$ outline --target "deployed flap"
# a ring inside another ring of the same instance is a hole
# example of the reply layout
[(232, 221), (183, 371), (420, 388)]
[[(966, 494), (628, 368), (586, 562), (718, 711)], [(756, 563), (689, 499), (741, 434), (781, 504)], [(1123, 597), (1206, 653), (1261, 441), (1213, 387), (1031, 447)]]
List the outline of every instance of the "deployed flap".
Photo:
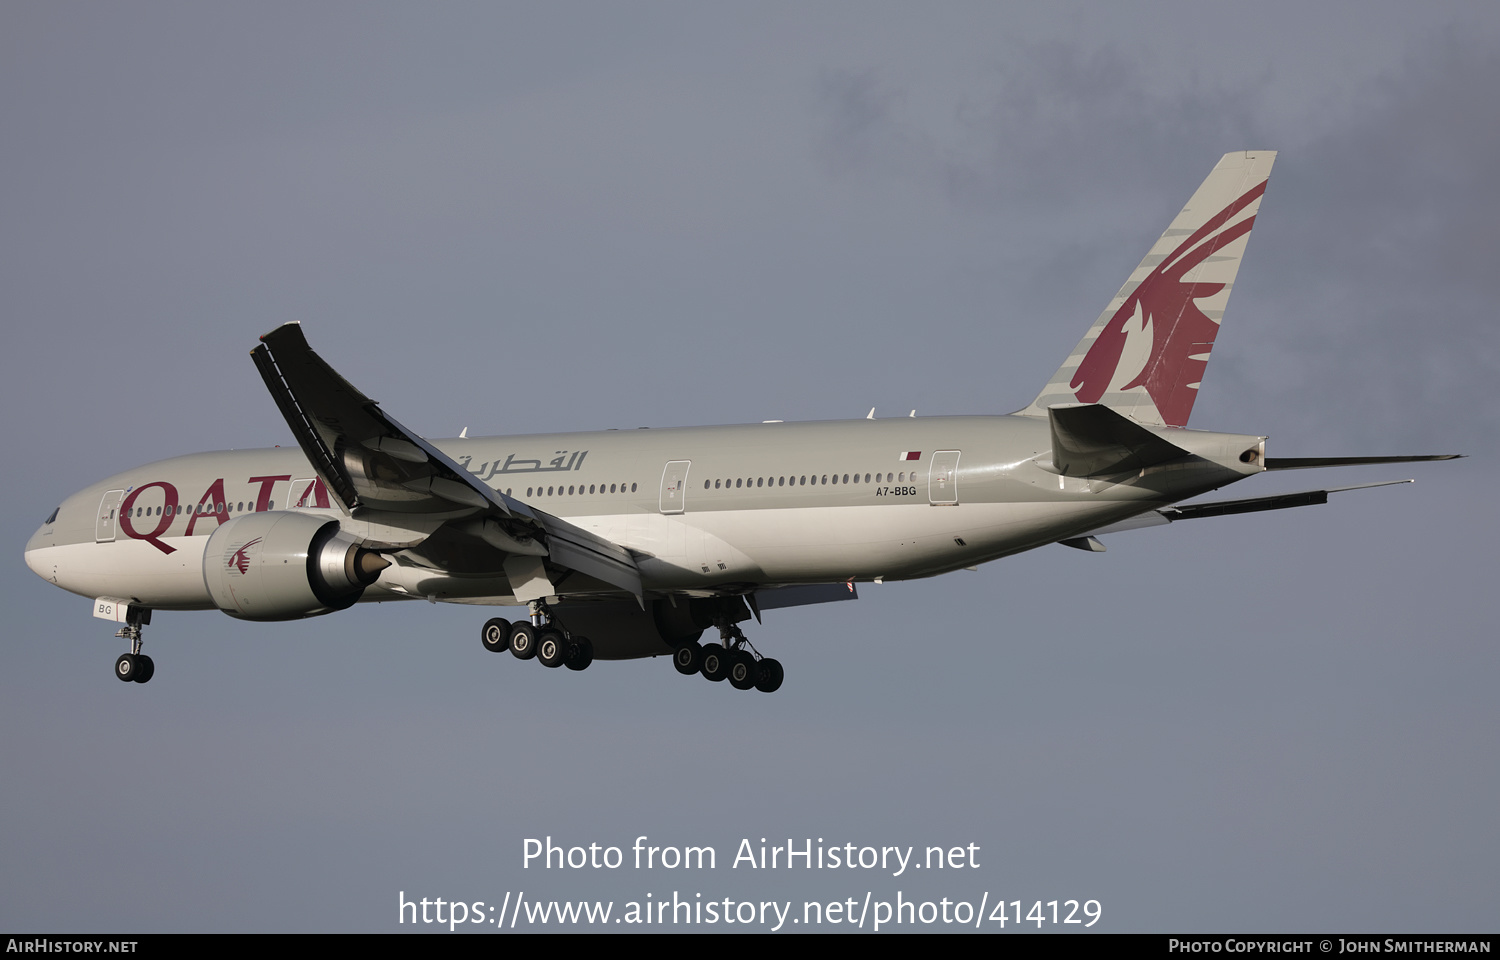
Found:
[(536, 521), (544, 530), (550, 558), (556, 564), (629, 591), (643, 605), (643, 589), (640, 572), (634, 558), (626, 548), (542, 511), (533, 511)]
[[(485, 486), (432, 445), (384, 413), (377, 404), (344, 379), (309, 347), (298, 323), (288, 323), (266, 335), (251, 356), (306, 455), (329, 490), (352, 517), (399, 526), (420, 526), (411, 520), (426, 517), (430, 529), (449, 521), (494, 547), (503, 556), (534, 556), (543, 551), (550, 562), (628, 591), (640, 602), (644, 593), (636, 561), (625, 548)], [(523, 579), (528, 583), (547, 583), (528, 565)], [(504, 563), (507, 573), (522, 566)], [(546, 551), (539, 550), (533, 540), (541, 540)]]
[(1105, 406), (1097, 404), (1081, 405), (1055, 405), (1048, 410), (1052, 433), (1054, 466), (1063, 474), (1076, 477), (1099, 476), (1137, 470), (1154, 465), (1192, 456), (1192, 454), (1134, 423)]

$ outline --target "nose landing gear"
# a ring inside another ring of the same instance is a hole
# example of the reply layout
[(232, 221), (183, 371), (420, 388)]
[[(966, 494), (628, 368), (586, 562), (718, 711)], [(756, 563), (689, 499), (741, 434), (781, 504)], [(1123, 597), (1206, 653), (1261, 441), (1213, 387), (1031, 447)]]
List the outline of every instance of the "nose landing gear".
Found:
[(132, 606), (128, 609), (126, 625), (117, 632), (116, 637), (129, 639), (131, 647), (130, 652), (120, 655), (115, 662), (115, 676), (125, 682), (146, 683), (154, 676), (154, 662), (152, 658), (142, 653), (142, 626), (150, 624), (150, 610)]

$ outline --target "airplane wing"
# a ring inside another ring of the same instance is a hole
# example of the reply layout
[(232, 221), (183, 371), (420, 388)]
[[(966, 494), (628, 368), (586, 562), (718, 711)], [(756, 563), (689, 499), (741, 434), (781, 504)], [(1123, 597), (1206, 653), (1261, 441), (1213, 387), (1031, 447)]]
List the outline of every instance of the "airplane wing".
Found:
[(1320, 490), (1305, 491), (1261, 497), (1192, 504), (1180, 504), (1149, 511), (1073, 538), (1057, 541), (1063, 545), (1091, 552), (1104, 552), (1104, 546), (1096, 538), (1102, 535), (1154, 526), (1166, 525), (1180, 520), (1266, 511), (1327, 503), (1329, 494), (1340, 492), (1414, 482), (1411, 478)]
[(428, 442), (398, 423), (312, 351), (297, 323), (287, 323), (264, 336), (251, 355), (270, 392), (316, 472), (350, 517), (395, 527), (435, 529), (445, 524), (486, 542), (497, 551), (497, 568), (503, 568), (522, 597), (517, 580), (533, 583), (546, 596), (553, 591), (540, 559), (622, 589), (643, 600), (640, 574), (633, 556), (623, 547), (487, 487)]

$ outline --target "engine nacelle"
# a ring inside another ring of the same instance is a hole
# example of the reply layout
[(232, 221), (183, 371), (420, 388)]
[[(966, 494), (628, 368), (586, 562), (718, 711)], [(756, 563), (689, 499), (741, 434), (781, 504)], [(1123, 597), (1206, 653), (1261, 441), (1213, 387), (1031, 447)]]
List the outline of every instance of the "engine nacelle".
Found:
[(220, 525), (207, 541), (203, 561), (204, 581), (215, 604), (229, 616), (252, 621), (272, 621), (305, 618), (344, 609), (354, 604), (389, 562), (377, 553), (360, 547), (358, 541), (343, 532), (338, 522), (294, 512), (274, 511), (241, 515)]

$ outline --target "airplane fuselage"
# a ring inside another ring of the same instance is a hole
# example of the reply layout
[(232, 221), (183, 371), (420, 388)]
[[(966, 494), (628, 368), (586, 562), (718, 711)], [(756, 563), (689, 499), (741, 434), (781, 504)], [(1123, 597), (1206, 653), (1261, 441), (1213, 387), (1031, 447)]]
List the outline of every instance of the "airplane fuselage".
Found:
[[(1041, 546), (1225, 485), (1262, 469), (1239, 458), (1263, 438), (1169, 428), (1156, 431), (1197, 455), (1195, 461), (1101, 479), (1064, 476), (1052, 463), (1048, 420), (1021, 415), (762, 424), (443, 440), (434, 444), (482, 484), (629, 548), (638, 560), (644, 586), (653, 593), (704, 596), (788, 584), (905, 579), (939, 574)], [(340, 509), (298, 447), (196, 454), (122, 471), (68, 498), (27, 544), (26, 561), (41, 577), (76, 594), (125, 598), (158, 610), (214, 608), (203, 574), (204, 544), (220, 524), (247, 513), (286, 509), (336, 519), (357, 536), (391, 540), (388, 530), (367, 530)], [(446, 550), (397, 559), (361, 597), (368, 601), (408, 597), (512, 603), (510, 583), (486, 550), (465, 551), (459, 538)]]
[(1448, 457), (1265, 459), (1265, 437), (1188, 430), (1188, 423), (1275, 156), (1266, 150), (1225, 154), (1028, 406), (1012, 415), (758, 424), (431, 441), (405, 427), (314, 352), (297, 322), (264, 334), (250, 357), (297, 444), (286, 448), (195, 454), (123, 471), (68, 498), (27, 543), (27, 564), (47, 581), (94, 600), (94, 616), (119, 622), (131, 648), (114, 663), (117, 679), (145, 684), (156, 669), (141, 640), (153, 610), (217, 609), (240, 619), (268, 622), (323, 615), (363, 602), (407, 598), (528, 608), (523, 620), (490, 617), (479, 630), (486, 650), (577, 671), (600, 660), (670, 655), (676, 672), (771, 694), (785, 678), (780, 661), (756, 652), (739, 625), (769, 609), (858, 598), (855, 583), (933, 576), (1053, 543), (1101, 552), (1104, 533), (1189, 518), (1275, 510), (1326, 502), (1330, 489), (1178, 506), (1183, 501), (1265, 470)]

